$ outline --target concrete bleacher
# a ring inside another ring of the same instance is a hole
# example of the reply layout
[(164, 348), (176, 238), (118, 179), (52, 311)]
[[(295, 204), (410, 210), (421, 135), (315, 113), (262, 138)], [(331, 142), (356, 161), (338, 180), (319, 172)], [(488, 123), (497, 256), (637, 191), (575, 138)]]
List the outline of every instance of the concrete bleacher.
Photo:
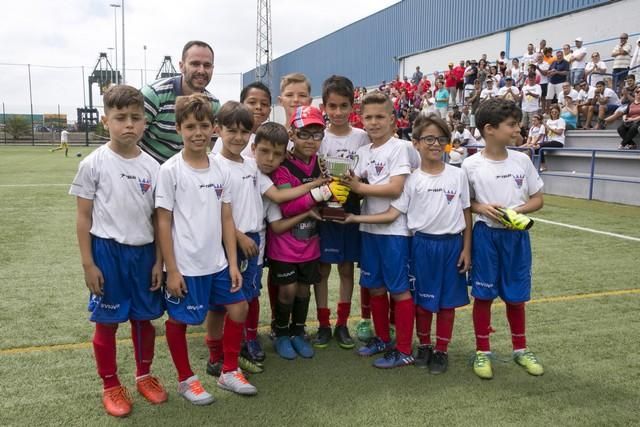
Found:
[[(592, 194), (592, 199), (640, 206), (640, 150), (617, 150), (621, 140), (615, 129), (609, 130), (582, 130), (566, 131), (565, 149), (589, 149), (616, 150), (608, 152), (597, 152), (594, 171), (594, 179)], [(541, 173), (543, 179), (545, 183), (545, 193), (580, 198), (589, 198), (592, 155), (591, 151), (581, 151), (559, 150), (545, 153), (548, 170)], [(622, 180), (630, 182), (620, 182)]]

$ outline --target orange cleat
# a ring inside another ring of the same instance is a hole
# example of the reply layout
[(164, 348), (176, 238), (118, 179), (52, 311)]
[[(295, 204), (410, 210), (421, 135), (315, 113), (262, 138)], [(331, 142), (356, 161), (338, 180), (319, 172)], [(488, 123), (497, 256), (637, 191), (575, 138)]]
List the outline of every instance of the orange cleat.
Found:
[(102, 402), (107, 413), (115, 417), (124, 417), (130, 414), (132, 407), (132, 398), (128, 390), (123, 385), (119, 385), (103, 391), (103, 395)]
[(165, 402), (168, 400), (168, 396), (164, 388), (158, 379), (158, 378), (151, 375), (146, 375), (136, 380), (136, 387), (139, 393), (148, 401), (153, 404), (160, 404)]

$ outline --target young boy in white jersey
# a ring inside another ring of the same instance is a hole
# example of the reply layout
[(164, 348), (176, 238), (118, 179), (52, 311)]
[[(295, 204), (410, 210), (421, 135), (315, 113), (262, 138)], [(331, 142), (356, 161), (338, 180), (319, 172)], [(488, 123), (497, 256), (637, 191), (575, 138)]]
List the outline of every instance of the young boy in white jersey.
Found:
[[(354, 263), (358, 262), (360, 257), (360, 234), (357, 224), (341, 224), (329, 221), (318, 223), (321, 250), (320, 263), (320, 282), (314, 287), (319, 325), (317, 335), (313, 343), (315, 347), (322, 348), (327, 347), (332, 335), (331, 326), (329, 321), (330, 313), (328, 306), (328, 280), (331, 270), (331, 264), (338, 264), (340, 287), (337, 308), (337, 319), (335, 329), (333, 333), (340, 347), (347, 349), (353, 348), (355, 344), (349, 333), (347, 322), (350, 314), (354, 279)], [(325, 80), (322, 91), (323, 103), (322, 107), (329, 120), (319, 152), (320, 157), (346, 158), (357, 164), (356, 151), (370, 142), (365, 131), (350, 126), (349, 117), (353, 109), (354, 95), (353, 84), (348, 78), (334, 75)], [(360, 202), (354, 194), (344, 198), (344, 207), (347, 212), (354, 214), (360, 213)]]
[(486, 147), (479, 153), (466, 159), (462, 167), (469, 181), (471, 198), (471, 209), (477, 216), (473, 232), (471, 283), (474, 300), (473, 317), (476, 340), (476, 353), (473, 365), (475, 374), (484, 379), (491, 379), (493, 375), (490, 357), (491, 307), (493, 300), (499, 296), (506, 303), (506, 312), (511, 331), (514, 361), (532, 375), (542, 375), (544, 370), (537, 358), (526, 346), (525, 325), (525, 302), (530, 299), (532, 258), (528, 232), (505, 227), (500, 221), (502, 214), (499, 210), (505, 208), (512, 209), (517, 213), (525, 214), (537, 211), (543, 206), (542, 182), (530, 158), (523, 153), (506, 149), (520, 133), (521, 110), (512, 102), (500, 99), (490, 99), (479, 107), (476, 118), (477, 125), (486, 143)]
[[(444, 148), (450, 140), (451, 134), (446, 122), (436, 116), (419, 116), (413, 126), (413, 143), (421, 156), (421, 168), (416, 170), (407, 178), (402, 195), (391, 203), (391, 207), (383, 214), (348, 217), (347, 222), (372, 223), (389, 223), (406, 213), (408, 227), (413, 235), (411, 246), (410, 277), (414, 282), (413, 296), (416, 303), (416, 326), (419, 343), (415, 357), (416, 366), (429, 369), (432, 374), (439, 374), (446, 371), (448, 364), (448, 348), (452, 335), (456, 308), (469, 303), (465, 273), (469, 270), (471, 246), (471, 217), (468, 184), (465, 174), (458, 168), (445, 164), (442, 160)], [(431, 339), (431, 325), (433, 313), (437, 313), (435, 352)]]
[(242, 276), (237, 266), (236, 241), (231, 202), (231, 178), (229, 170), (207, 154), (207, 144), (214, 130), (214, 115), (209, 101), (199, 93), (185, 97), (178, 97), (176, 103), (176, 130), (183, 137), (184, 149), (161, 166), (156, 197), (156, 203), (160, 243), (166, 271), (165, 298), (169, 319), (165, 322), (167, 343), (178, 374), (178, 393), (194, 405), (211, 404), (215, 398), (204, 389), (190, 367), (186, 337), (187, 326), (202, 324), (211, 305), (223, 305), (227, 313), (223, 339), (224, 365), (218, 383), (218, 387), (246, 395), (257, 394), (256, 388), (249, 383), (238, 368), (238, 359), (248, 307), (242, 288)]
[[(384, 357), (375, 360), (373, 365), (379, 368), (391, 368), (411, 365), (414, 361), (411, 348), (414, 318), (414, 306), (409, 289), (408, 267), (409, 259), (409, 233), (405, 215), (400, 215), (396, 220), (388, 224), (361, 224), (361, 268), (360, 285), (369, 289), (371, 296), (371, 309), (376, 336), (357, 351), (361, 356), (370, 356), (385, 352)], [(414, 149), (405, 142), (393, 137), (395, 120), (391, 101), (384, 93), (371, 92), (362, 99), (362, 121), (372, 143), (362, 147), (356, 152), (359, 160), (353, 176), (344, 176), (343, 181), (355, 192), (363, 196), (362, 214), (369, 215), (385, 212), (392, 201), (401, 195), (407, 176), (411, 173), (410, 151)], [(397, 346), (393, 345), (390, 334), (388, 291), (396, 302), (395, 311)]]
[(157, 379), (149, 373), (154, 354), (155, 330), (150, 321), (161, 317), (164, 312), (160, 289), (162, 278), (162, 259), (154, 243), (154, 198), (159, 166), (150, 156), (140, 150), (137, 145), (144, 131), (144, 100), (141, 92), (131, 86), (119, 85), (109, 89), (104, 95), (105, 114), (101, 121), (110, 134), (110, 141), (94, 151), (81, 162), (69, 193), (77, 197), (77, 234), (86, 284), (91, 293), (89, 304), (90, 320), (96, 324), (93, 345), (98, 373), (102, 379), (104, 388), (102, 402), (108, 414), (119, 417), (128, 415), (131, 411), (132, 399), (127, 390), (118, 380), (116, 360), (116, 333), (119, 323), (130, 320), (136, 367), (136, 385), (139, 392), (151, 403), (159, 404), (167, 400), (167, 394)]

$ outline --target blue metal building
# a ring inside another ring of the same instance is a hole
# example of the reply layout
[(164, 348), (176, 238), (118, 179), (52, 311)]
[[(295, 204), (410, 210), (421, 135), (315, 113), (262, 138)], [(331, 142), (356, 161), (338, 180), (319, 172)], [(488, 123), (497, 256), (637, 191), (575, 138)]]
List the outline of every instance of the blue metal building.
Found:
[[(609, 3), (610, 0), (403, 0), (402, 1), (299, 48), (272, 61), (273, 95), (279, 95), (279, 81), (282, 75), (294, 72), (303, 72), (315, 83), (312, 92), (313, 97), (320, 95), (319, 83), (332, 74), (348, 75), (357, 86), (371, 86), (396, 75), (398, 70), (398, 58), (505, 31), (512, 28)], [(245, 85), (255, 80), (255, 69), (242, 74)], [(444, 11), (439, 18), (435, 11)]]

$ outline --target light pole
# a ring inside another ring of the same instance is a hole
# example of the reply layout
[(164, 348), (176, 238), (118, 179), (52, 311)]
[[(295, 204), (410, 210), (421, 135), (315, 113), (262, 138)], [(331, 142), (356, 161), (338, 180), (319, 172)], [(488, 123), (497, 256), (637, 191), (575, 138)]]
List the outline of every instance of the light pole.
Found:
[(124, 84), (126, 83), (125, 79), (126, 77), (125, 56), (125, 14), (124, 12), (125, 6), (124, 4), (125, 0), (121, 0), (121, 4), (122, 8), (121, 10), (122, 32), (122, 83)]
[(108, 5), (113, 8), (114, 12), (114, 35), (115, 57), (115, 69), (116, 79), (115, 84), (119, 84), (118, 71), (118, 59), (117, 36), (117, 8), (121, 7), (120, 4), (111, 3), (113, 4)]
[(143, 45), (144, 55), (144, 82), (142, 83), (146, 84), (147, 82), (147, 59), (146, 55), (147, 51), (147, 46), (145, 45)]

